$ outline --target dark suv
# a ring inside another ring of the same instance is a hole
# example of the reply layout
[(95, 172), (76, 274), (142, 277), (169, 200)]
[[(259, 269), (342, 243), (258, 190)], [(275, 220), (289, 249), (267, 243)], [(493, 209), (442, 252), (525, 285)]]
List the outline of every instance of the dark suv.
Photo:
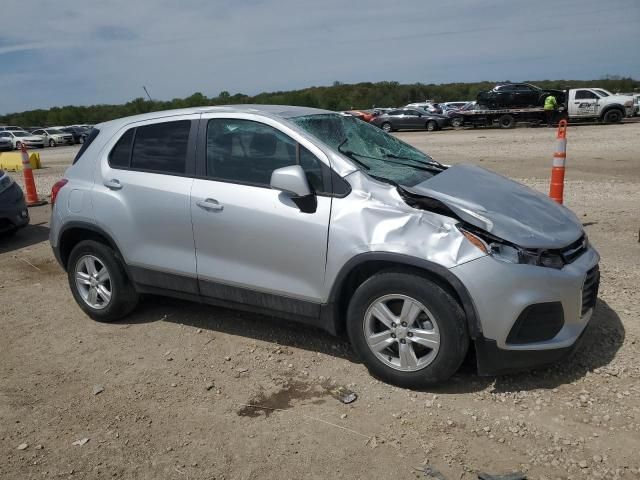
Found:
[(554, 95), (559, 104), (564, 102), (564, 92), (560, 90), (547, 90), (541, 89), (533, 85), (524, 83), (514, 84), (497, 84), (492, 90), (481, 92), (477, 95), (477, 103), (482, 106), (486, 106), (490, 108), (502, 108), (533, 107), (542, 106), (546, 97), (550, 95)]
[(87, 136), (87, 130), (77, 127), (67, 127), (60, 129), (66, 133), (72, 134), (74, 143), (77, 144), (83, 144)]

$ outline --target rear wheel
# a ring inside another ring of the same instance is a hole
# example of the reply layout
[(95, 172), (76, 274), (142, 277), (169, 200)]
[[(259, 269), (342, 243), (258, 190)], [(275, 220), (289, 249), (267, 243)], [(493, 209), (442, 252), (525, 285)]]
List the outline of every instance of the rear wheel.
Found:
[(620, 110), (616, 109), (611, 109), (606, 112), (603, 117), (603, 121), (606, 123), (619, 123), (622, 121), (623, 117), (624, 116)]
[(430, 132), (434, 131), (438, 129), (438, 127), (436, 122), (431, 120), (426, 123), (426, 130)]
[(392, 131), (392, 127), (390, 123), (388, 122), (386, 122), (382, 124), (381, 127), (387, 133)]
[(454, 117), (451, 122), (452, 126), (458, 128), (456, 127), (461, 127), (463, 124), (463, 119), (460, 117)]
[(138, 295), (128, 278), (120, 260), (111, 248), (101, 243), (91, 240), (86, 240), (77, 244), (72, 250), (67, 264), (68, 280), (74, 298), (80, 307), (92, 318), (97, 321), (110, 322), (120, 319), (130, 313), (138, 303)]
[(440, 383), (446, 380), (456, 372), (465, 357), (469, 343), (464, 314), (458, 303), (448, 292), (432, 281), (414, 274), (394, 271), (387, 271), (375, 275), (364, 282), (354, 293), (348, 308), (347, 325), (350, 340), (356, 352), (373, 375), (389, 383), (408, 388), (420, 388)]
[(500, 127), (500, 128), (507, 129), (514, 128), (515, 126), (515, 118), (511, 115), (507, 114), (504, 114), (498, 119), (498, 123)]

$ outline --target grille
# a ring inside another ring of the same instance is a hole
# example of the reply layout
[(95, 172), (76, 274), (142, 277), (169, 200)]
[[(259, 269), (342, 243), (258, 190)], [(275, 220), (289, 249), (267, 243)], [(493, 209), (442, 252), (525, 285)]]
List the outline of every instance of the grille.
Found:
[(584, 316), (590, 309), (595, 307), (599, 286), (600, 277), (599, 268), (597, 265), (587, 272), (582, 292), (582, 303), (581, 316)]
[(574, 261), (587, 250), (587, 243), (586, 239), (583, 234), (580, 238), (571, 244), (564, 248), (559, 252), (562, 256), (566, 264), (570, 264)]

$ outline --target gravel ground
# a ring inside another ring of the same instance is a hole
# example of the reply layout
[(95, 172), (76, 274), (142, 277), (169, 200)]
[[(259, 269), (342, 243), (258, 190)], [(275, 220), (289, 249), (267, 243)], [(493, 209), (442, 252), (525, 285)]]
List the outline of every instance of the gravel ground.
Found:
[[(581, 217), (592, 242), (601, 253), (602, 286), (597, 309), (579, 350), (571, 358), (553, 367), (501, 377), (477, 377), (470, 362), (447, 384), (430, 391), (408, 391), (389, 386), (372, 379), (344, 341), (310, 329), (271, 318), (161, 298), (149, 298), (125, 321), (109, 325), (89, 321), (73, 302), (64, 274), (55, 262), (46, 241), (49, 207), (32, 208), (32, 225), (11, 240), (0, 243), (0, 478), (138, 478), (223, 479), (363, 477), (430, 478), (416, 470), (426, 464), (441, 471), (446, 479), (474, 479), (477, 471), (500, 473), (522, 470), (532, 479), (640, 479), (640, 371), (639, 355), (640, 214), (640, 124), (570, 127), (565, 203)], [(461, 161), (482, 165), (546, 192), (554, 142), (553, 130), (524, 128), (507, 131), (490, 129), (402, 133), (398, 135), (446, 164)], [(46, 193), (73, 157), (75, 147), (42, 150), (43, 169), (35, 172), (39, 191)], [(346, 385), (360, 396), (350, 405), (341, 404), (326, 392), (330, 385)], [(256, 409), (245, 404), (257, 404), (270, 408)]]

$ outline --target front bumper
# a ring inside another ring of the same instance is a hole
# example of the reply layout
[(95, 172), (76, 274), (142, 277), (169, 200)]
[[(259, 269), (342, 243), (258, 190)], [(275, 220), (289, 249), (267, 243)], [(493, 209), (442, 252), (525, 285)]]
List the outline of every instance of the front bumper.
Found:
[[(583, 289), (588, 272), (593, 272), (599, 261), (599, 254), (591, 246), (572, 263), (559, 270), (544, 267), (506, 263), (489, 256), (483, 257), (452, 268), (451, 272), (465, 285), (473, 301), (479, 323), (480, 335), (475, 339), (478, 355), (479, 371), (486, 374), (509, 370), (526, 368), (555, 361), (570, 352), (585, 329), (593, 312), (593, 307), (583, 312)], [(560, 304), (562, 315), (561, 326), (548, 339), (514, 343), (509, 341), (509, 335), (523, 313), (532, 306), (542, 304)], [(589, 295), (585, 288), (585, 296)]]
[(22, 191), (15, 183), (12, 186), (0, 195), (0, 233), (11, 231), (24, 227), (29, 224), (29, 215)]

